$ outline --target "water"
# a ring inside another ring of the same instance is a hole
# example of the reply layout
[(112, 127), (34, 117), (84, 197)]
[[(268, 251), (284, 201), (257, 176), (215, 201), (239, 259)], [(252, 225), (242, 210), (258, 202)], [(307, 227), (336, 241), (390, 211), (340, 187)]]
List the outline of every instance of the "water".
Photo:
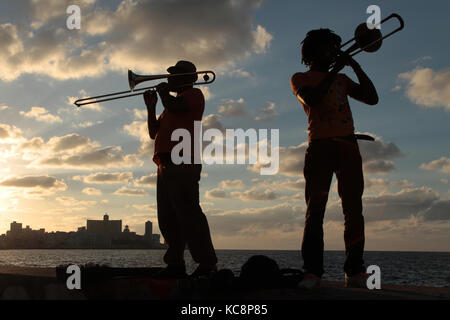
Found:
[[(82, 264), (89, 263), (106, 264), (112, 267), (135, 267), (164, 266), (162, 259), (165, 250), (0, 250), (0, 265), (13, 265), (35, 267), (53, 267), (63, 264)], [(367, 266), (374, 264), (381, 268), (382, 283), (423, 286), (444, 287), (450, 287), (450, 252), (383, 252), (367, 251), (365, 255), (365, 261)], [(302, 259), (299, 251), (235, 250), (216, 250), (219, 261), (218, 267), (231, 269), (238, 276), (241, 266), (251, 256), (261, 254), (276, 260), (280, 268), (301, 268)], [(325, 270), (324, 279), (343, 281), (343, 266), (345, 255), (343, 251), (326, 251), (324, 255)], [(192, 272), (196, 266), (187, 252), (185, 254), (188, 272)]]

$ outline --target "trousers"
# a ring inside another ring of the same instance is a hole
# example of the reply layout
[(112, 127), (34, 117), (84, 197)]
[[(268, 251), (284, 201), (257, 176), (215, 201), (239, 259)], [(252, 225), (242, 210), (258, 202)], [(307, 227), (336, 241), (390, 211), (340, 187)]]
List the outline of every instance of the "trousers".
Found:
[(210, 234), (210, 231), (207, 219), (200, 206), (199, 201), (199, 184), (202, 167), (200, 164), (185, 164), (177, 165), (170, 163), (162, 163), (158, 165), (157, 181), (157, 212), (159, 227), (162, 234), (168, 246), (168, 248), (164, 256), (164, 262), (169, 265), (177, 265), (184, 264), (184, 251), (187, 246), (190, 251), (193, 260), (201, 265), (210, 266), (217, 264), (217, 259)]
[(364, 232), (364, 218), (362, 212), (362, 196), (364, 188), (364, 183), (361, 157), (358, 144), (355, 138), (330, 138), (326, 139), (314, 140), (309, 143), (305, 156), (304, 175), (306, 183), (305, 190), (305, 198), (307, 206), (302, 246), (303, 267), (305, 271), (321, 277), (324, 273), (323, 262), (324, 243), (323, 238), (323, 221), (331, 182), (334, 173), (336, 174), (338, 186), (338, 193), (340, 197), (344, 216), (344, 237), (346, 256), (344, 267), (346, 274), (351, 276), (365, 271), (363, 256), (365, 239)]

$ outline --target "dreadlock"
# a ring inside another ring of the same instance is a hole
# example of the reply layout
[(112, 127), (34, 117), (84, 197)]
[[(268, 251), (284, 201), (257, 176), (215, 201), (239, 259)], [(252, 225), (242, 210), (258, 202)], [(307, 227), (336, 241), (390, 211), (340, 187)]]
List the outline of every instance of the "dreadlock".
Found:
[(340, 46), (342, 40), (340, 36), (336, 35), (332, 30), (328, 29), (316, 29), (308, 32), (304, 40), (301, 42), (302, 46), (302, 63), (310, 67), (317, 57), (319, 53), (319, 48), (320, 44), (330, 42), (336, 46)]

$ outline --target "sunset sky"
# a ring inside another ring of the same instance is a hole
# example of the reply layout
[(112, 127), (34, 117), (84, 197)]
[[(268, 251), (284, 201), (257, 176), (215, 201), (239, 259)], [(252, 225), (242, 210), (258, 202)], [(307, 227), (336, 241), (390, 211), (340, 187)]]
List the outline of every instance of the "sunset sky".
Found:
[[(13, 220), (36, 229), (71, 231), (86, 225), (86, 219), (101, 219), (105, 212), (141, 235), (146, 221), (153, 220), (155, 232), (159, 232), (156, 217), (156, 167), (152, 161), (153, 145), (148, 136), (145, 107), (142, 96), (78, 108), (73, 105), (74, 98), (128, 90), (127, 69), (144, 74), (162, 74), (180, 59), (193, 61), (199, 70), (215, 70), (218, 79), (212, 84), (201, 88), (207, 98), (203, 124), (206, 128), (280, 129), (280, 167), (277, 175), (261, 176), (257, 165), (204, 165), (200, 191), (202, 207), (208, 218), (216, 249), (300, 249), (305, 210), (303, 168), (307, 137), (307, 117), (290, 88), (290, 75), (307, 69), (300, 62), (300, 43), (310, 29), (329, 27), (346, 40), (352, 37), (355, 27), (369, 17), (365, 9), (373, 3), (381, 7), (382, 18), (396, 11), (405, 21), (405, 29), (385, 40), (379, 52), (358, 54), (356, 59), (374, 82), (380, 98), (378, 105), (370, 107), (350, 99), (356, 130), (376, 136), (376, 142), (359, 142), (364, 164), (365, 182), (364, 205), (367, 250), (450, 251), (450, 74), (448, 41), (450, 1), (335, 1), (185, 0), (181, 1), (107, 0), (22, 0), (0, 2), (0, 233), (5, 233)], [(325, 218), (325, 249), (343, 250), (343, 217), (334, 177)], [(81, 30), (68, 30), (66, 8), (73, 4), (81, 6)], [(397, 26), (393, 23), (381, 26), (384, 33)], [(347, 68), (342, 71), (356, 81), (353, 71)], [(163, 109), (159, 101), (158, 114)]]

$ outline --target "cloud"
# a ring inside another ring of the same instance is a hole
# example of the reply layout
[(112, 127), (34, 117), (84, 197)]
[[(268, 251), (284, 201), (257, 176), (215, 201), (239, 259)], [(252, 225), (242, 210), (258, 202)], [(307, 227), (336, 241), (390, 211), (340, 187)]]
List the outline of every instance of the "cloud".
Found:
[(209, 199), (223, 199), (230, 198), (230, 196), (225, 190), (218, 188), (213, 188), (215, 189), (207, 190), (205, 193), (205, 197)]
[[(358, 141), (360, 151), (363, 161), (363, 168), (365, 173), (374, 174), (380, 173), (383, 174), (393, 171), (395, 167), (394, 162), (389, 160), (405, 156), (401, 151), (398, 146), (391, 142), (385, 142), (382, 138), (375, 136), (375, 141)], [(374, 136), (374, 134), (368, 134)]]
[[(199, 70), (213, 66), (224, 69), (241, 60), (256, 54), (263, 54), (269, 49), (273, 36), (262, 26), (255, 23), (254, 18), (255, 10), (260, 6), (261, 0), (236, 1), (232, 0), (202, 1), (198, 0), (158, 1), (141, 0), (133, 1), (122, 1), (116, 5), (102, 6), (94, 5), (96, 1), (92, 0), (77, 1), (82, 10), (82, 32), (74, 32), (66, 29), (64, 23), (67, 18), (66, 8), (73, 2), (67, 0), (63, 1), (47, 0), (24, 0), (18, 13), (25, 23), (20, 25), (9, 23), (0, 24), (0, 39), (2, 46), (0, 57), (0, 79), (11, 81), (25, 73), (42, 74), (61, 80), (100, 76), (111, 70), (119, 70), (124, 71), (128, 68), (151, 74), (165, 71), (166, 67), (175, 63), (181, 56), (198, 63)], [(161, 38), (160, 30), (164, 30), (164, 38)]]
[(124, 196), (144, 196), (148, 195), (146, 191), (141, 189), (135, 189), (124, 187), (122, 187), (114, 192), (115, 195)]
[(228, 72), (227, 73), (230, 77), (243, 78), (252, 78), (251, 74), (247, 71), (240, 69), (236, 69)]
[(71, 209), (77, 208), (78, 210), (82, 209), (86, 207), (91, 207), (96, 205), (98, 203), (95, 201), (81, 201), (74, 198), (65, 196), (66, 197), (56, 197), (55, 200), (60, 203), (59, 204), (67, 207), (71, 207)]
[(245, 188), (245, 184), (241, 181), (243, 180), (237, 179), (239, 180), (227, 180), (221, 181), (220, 186), (221, 188), (226, 189), (241, 189)]
[(102, 124), (104, 122), (100, 120), (95, 122), (89, 121), (88, 121), (76, 124), (74, 122), (72, 125), (73, 128), (87, 128), (92, 127), (96, 125)]
[[(308, 142), (305, 142), (297, 146), (281, 147), (278, 148), (279, 156), (279, 167), (278, 174), (284, 175), (286, 176), (297, 177), (303, 174), (304, 158), (306, 150), (308, 146)], [(263, 166), (259, 161), (258, 163), (250, 167), (250, 171), (259, 172)]]
[[(68, 96), (67, 99), (67, 103), (69, 106), (73, 106), (75, 102), (76, 101), (80, 99), (90, 98), (85, 90), (80, 90), (79, 92), (79, 96), (77, 97)], [(90, 110), (94, 111), (101, 112), (104, 110), (104, 107), (98, 103), (92, 103), (90, 104), (82, 105), (79, 110)]]
[(398, 76), (400, 80), (405, 81), (407, 85), (406, 90), (406, 94), (413, 103), (430, 108), (437, 108), (442, 107), (449, 111), (450, 111), (450, 68), (435, 71), (429, 68), (420, 67), (408, 72), (402, 73)]
[(133, 178), (133, 172), (115, 172), (113, 173), (97, 173), (91, 174), (87, 176), (75, 176), (71, 179), (81, 181), (88, 184), (111, 184), (124, 183), (128, 183), (129, 180)]
[(17, 176), (11, 176), (13, 177), (8, 177), (1, 181), (0, 182), (0, 186), (4, 187), (23, 188), (27, 189), (29, 188), (33, 188), (51, 190), (66, 190), (67, 186), (63, 180), (58, 180), (57, 178), (49, 176), (25, 176), (21, 177)]
[(280, 230), (287, 232), (297, 231), (301, 227), (304, 218), (303, 211), (300, 207), (284, 203), (279, 205), (262, 208), (247, 208), (240, 210), (230, 210), (208, 215), (208, 220), (214, 235), (223, 235), (227, 236), (263, 233), (272, 230)]
[(89, 187), (88, 188), (84, 188), (82, 191), (82, 193), (89, 195), (102, 195), (102, 191), (98, 189)]
[(225, 189), (236, 189), (236, 187), (246, 187), (239, 184), (243, 183), (239, 180), (235, 180), (239, 182), (224, 181), (219, 185), (222, 187), (213, 189), (205, 191), (205, 197), (209, 199), (230, 199), (228, 198), (238, 199), (242, 201), (267, 201), (276, 200), (280, 198), (278, 194), (269, 189), (262, 190), (255, 187), (241, 192), (239, 191), (235, 191), (228, 194)]
[(224, 116), (229, 116), (234, 117), (243, 116), (247, 114), (246, 109), (245, 111), (246, 105), (246, 104), (243, 98), (241, 98), (237, 100), (230, 99), (226, 100), (223, 105), (219, 106), (218, 113)]
[(430, 207), (421, 213), (420, 216), (426, 221), (433, 221), (450, 220), (450, 200), (442, 200), (444, 201), (439, 201), (435, 203)]
[(450, 158), (442, 157), (440, 159), (431, 161), (432, 162), (428, 163), (421, 164), (420, 168), (422, 169), (431, 171), (435, 171), (448, 174), (450, 173)]
[(366, 178), (364, 182), (364, 189), (367, 190), (384, 190), (388, 188), (390, 186), (401, 187), (405, 188), (406, 187), (410, 187), (414, 186), (414, 184), (406, 180), (396, 181), (391, 181), (387, 179), (381, 178)]
[(134, 185), (138, 186), (149, 187), (153, 187), (156, 185), (157, 181), (157, 174), (155, 173), (156, 174), (151, 174), (147, 176), (143, 176), (138, 179), (137, 178), (134, 182)]
[(21, 129), (17, 128), (17, 127), (6, 124), (4, 124), (0, 123), (0, 143), (3, 143), (16, 142), (19, 140), (23, 139)]
[(133, 121), (132, 123), (123, 127), (125, 132), (130, 135), (138, 138), (141, 144), (137, 154), (141, 157), (152, 156), (154, 152), (154, 141), (150, 139), (148, 130), (148, 126), (146, 121)]
[(96, 168), (125, 168), (142, 165), (142, 161), (139, 160), (137, 156), (132, 154), (128, 155), (123, 154), (121, 147), (106, 147), (71, 155), (63, 155), (51, 156), (40, 160), (36, 162), (37, 166), (59, 167), (79, 169), (90, 170)]
[(275, 110), (276, 105), (272, 102), (267, 102), (266, 106), (263, 109), (254, 119), (256, 121), (269, 121), (273, 119), (278, 114)]
[(209, 87), (208, 87), (204, 85), (202, 86), (197, 87), (202, 91), (203, 95), (204, 95), (205, 101), (207, 101), (213, 98), (214, 96), (211, 92)]
[[(434, 206), (434, 205), (439, 199), (439, 193), (432, 189), (427, 187), (422, 187), (418, 188), (407, 188), (395, 193), (385, 193), (375, 196), (367, 196), (363, 197), (363, 214), (367, 222), (375, 221), (407, 219), (413, 216), (418, 216), (425, 210)], [(342, 221), (343, 215), (340, 201), (333, 201), (327, 207), (326, 217), (331, 220)]]
[(267, 189), (263, 191), (256, 188), (252, 188), (243, 192), (234, 191), (236, 192), (231, 192), (231, 196), (234, 198), (239, 199), (243, 201), (270, 201), (279, 199), (280, 197), (279, 195), (271, 190)]
[(61, 123), (62, 119), (59, 117), (51, 114), (44, 108), (36, 106), (33, 106), (30, 111), (27, 112), (21, 111), (20, 114), (28, 118), (34, 118), (36, 121), (50, 123)]
[(203, 131), (205, 131), (212, 128), (220, 130), (223, 134), (225, 131), (225, 129), (223, 125), (220, 120), (219, 116), (214, 114), (209, 114), (211, 115), (208, 115), (202, 119), (202, 125)]

